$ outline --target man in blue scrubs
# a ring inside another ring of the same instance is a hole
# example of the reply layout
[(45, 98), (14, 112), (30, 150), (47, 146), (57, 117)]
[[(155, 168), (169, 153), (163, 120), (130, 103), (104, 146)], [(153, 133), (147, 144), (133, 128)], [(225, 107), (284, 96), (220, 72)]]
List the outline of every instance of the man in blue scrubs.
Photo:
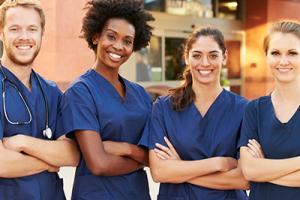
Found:
[(2, 99), (0, 99), (0, 200), (61, 200), (65, 199), (62, 180), (59, 179), (57, 172), (60, 166), (65, 166), (69, 165), (76, 166), (79, 159), (77, 148), (74, 142), (66, 138), (56, 131), (56, 124), (58, 112), (58, 106), (61, 96), (61, 92), (58, 88), (55, 83), (45, 80), (33, 71), (33, 62), (40, 49), (45, 22), (44, 14), (39, 1), (33, 0), (7, 0), (0, 6), (0, 37), (3, 43), (3, 55), (1, 60), (0, 73)]

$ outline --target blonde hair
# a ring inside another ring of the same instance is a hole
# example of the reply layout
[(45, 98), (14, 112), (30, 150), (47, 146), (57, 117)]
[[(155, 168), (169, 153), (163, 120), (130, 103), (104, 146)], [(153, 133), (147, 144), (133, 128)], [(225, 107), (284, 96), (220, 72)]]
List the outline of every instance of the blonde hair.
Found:
[(39, 0), (4, 0), (0, 7), (0, 29), (2, 29), (4, 27), (6, 11), (10, 8), (19, 6), (28, 8), (32, 8), (36, 10), (39, 14), (41, 19), (41, 24), (42, 30), (44, 30), (45, 24), (45, 15), (43, 10), (41, 6), (41, 1)]
[(269, 46), (270, 38), (272, 34), (277, 32), (282, 33), (289, 33), (294, 35), (300, 39), (300, 26), (299, 22), (295, 21), (281, 21), (273, 23), (269, 31), (269, 32), (264, 39), (263, 46), (263, 47), (265, 54), (267, 54)]

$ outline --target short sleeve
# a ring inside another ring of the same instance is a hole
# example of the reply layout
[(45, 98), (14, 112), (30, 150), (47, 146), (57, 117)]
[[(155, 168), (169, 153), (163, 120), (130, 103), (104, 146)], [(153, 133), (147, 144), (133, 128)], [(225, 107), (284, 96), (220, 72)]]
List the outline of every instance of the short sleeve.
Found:
[(147, 130), (149, 133), (148, 140), (148, 144), (147, 144), (149, 149), (154, 149), (155, 147), (155, 143), (159, 143), (163, 145), (167, 146), (167, 145), (164, 140), (164, 136), (167, 136), (166, 128), (165, 123), (164, 116), (166, 111), (165, 106), (167, 106), (166, 101), (161, 98), (158, 98), (156, 102), (154, 103), (151, 116), (150, 123), (147, 124), (148, 128)]
[[(59, 138), (59, 137), (63, 135), (64, 134), (58, 131), (57, 130), (57, 120), (59, 119), (58, 116), (60, 112), (60, 108), (59, 106), (61, 101), (62, 95), (62, 93), (60, 89), (55, 84), (51, 98), (52, 98), (50, 108), (54, 109), (49, 111), (51, 112), (55, 112), (55, 126), (53, 138), (55, 140)], [(54, 117), (54, 114), (53, 115)]]
[[(4, 127), (5, 119), (4, 115), (3, 106), (0, 106), (0, 140), (2, 140), (4, 136)], [(0, 105), (3, 105), (3, 98), (0, 98)], [(2, 89), (1, 90), (0, 88), (0, 90), (2, 94)], [(1, 84), (1, 89), (2, 87), (2, 86)]]
[(86, 84), (78, 82), (67, 90), (63, 95), (60, 104), (60, 111), (58, 123), (58, 131), (66, 135), (67, 137), (74, 138), (74, 132), (77, 130), (90, 130), (99, 132), (100, 128), (100, 124), (97, 115), (97, 111), (95, 103), (91, 93)]
[(253, 100), (255, 101), (250, 102), (246, 108), (243, 118), (242, 123), (240, 138), (238, 144), (238, 148), (240, 148), (242, 146), (247, 146), (249, 138), (250, 139), (254, 139), (258, 141), (259, 143), (258, 132), (258, 118), (257, 114), (258, 108), (258, 100)]

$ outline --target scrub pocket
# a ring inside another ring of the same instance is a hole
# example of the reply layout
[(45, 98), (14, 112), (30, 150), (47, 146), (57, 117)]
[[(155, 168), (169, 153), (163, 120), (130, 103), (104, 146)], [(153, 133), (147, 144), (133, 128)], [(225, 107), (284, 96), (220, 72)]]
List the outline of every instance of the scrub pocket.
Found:
[(0, 183), (0, 199), (3, 200), (17, 200), (17, 197), (14, 195), (16, 195), (14, 190), (15, 190), (13, 185), (6, 184)]
[(175, 196), (165, 195), (159, 194), (157, 200), (188, 200), (184, 198), (185, 197)]
[(105, 187), (101, 181), (97, 176), (91, 175), (88, 175), (84, 176), (80, 176), (76, 177), (73, 189), (72, 198), (72, 200), (111, 200), (110, 196), (109, 195), (105, 189)]

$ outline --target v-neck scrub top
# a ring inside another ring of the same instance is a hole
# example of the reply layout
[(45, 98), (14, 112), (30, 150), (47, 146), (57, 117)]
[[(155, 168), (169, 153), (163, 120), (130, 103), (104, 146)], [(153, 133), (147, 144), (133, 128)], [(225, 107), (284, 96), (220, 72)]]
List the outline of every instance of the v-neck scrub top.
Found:
[[(99, 133), (103, 141), (107, 141), (127, 142), (133, 144), (138, 144), (148, 118), (151, 112), (152, 100), (142, 87), (119, 76), (119, 80), (123, 83), (126, 93), (125, 98), (122, 99), (111, 83), (94, 70), (88, 70), (86, 73), (79, 77), (65, 93), (62, 100), (62, 113), (61, 126), (62, 132), (67, 133), (69, 137), (74, 137), (74, 132), (78, 130), (91, 130)], [(80, 163), (77, 168), (74, 183), (72, 195), (72, 199), (98, 200), (150, 200), (147, 178), (145, 171), (141, 169), (131, 173), (117, 176), (95, 176), (89, 171), (83, 158), (82, 157)]]
[[(159, 143), (167, 146), (163, 138), (165, 136), (170, 140), (182, 160), (200, 160), (218, 156), (228, 156), (236, 158), (237, 154), (237, 145), (243, 113), (247, 102), (245, 99), (228, 91), (223, 90), (214, 102), (210, 107), (205, 116), (201, 115), (193, 102), (182, 111), (176, 111), (172, 109), (170, 96), (161, 97), (154, 103), (151, 119), (145, 132), (144, 140), (142, 144), (151, 149), (155, 149), (155, 143)], [(159, 193), (158, 200), (246, 200), (247, 198), (244, 191), (238, 190), (227, 190), (227, 191), (211, 189), (194, 185), (187, 183), (176, 184), (170, 183), (161, 183)]]
[[(65, 196), (63, 190), (63, 182), (59, 178), (57, 173), (52, 173), (45, 171), (34, 175), (18, 178), (0, 178), (0, 200), (7, 200), (64, 200)], [(5, 137), (13, 136), (18, 134), (22, 134), (37, 138), (44, 139), (42, 132), (45, 128), (45, 103), (38, 82), (33, 74), (31, 73), (30, 81), (32, 86), (31, 91), (12, 73), (3, 66), (3, 70), (9, 80), (11, 80), (18, 88), (27, 102), (32, 115), (32, 122), (26, 125), (16, 125), (10, 124), (4, 116), (3, 103), (4, 97), (0, 98), (0, 137), (1, 141)], [(56, 129), (56, 121), (59, 110), (59, 103), (61, 96), (61, 92), (54, 82), (47, 81), (45, 80), (37, 74), (40, 78), (41, 84), (48, 102), (49, 110), (49, 126), (53, 133), (53, 139), (58, 139), (61, 135)], [(5, 95), (7, 113), (11, 121), (15, 122), (17, 121), (24, 122), (29, 120), (29, 115), (25, 105), (17, 91), (7, 79), (5, 82), (6, 97)], [(2, 94), (2, 84), (3, 74), (0, 72), (0, 89)]]
[[(257, 140), (260, 144), (266, 158), (273, 159), (282, 159), (300, 156), (300, 109), (299, 107), (290, 120), (286, 123), (281, 123), (276, 116), (273, 105), (271, 100), (271, 96), (265, 96), (250, 102), (246, 109), (243, 121), (239, 146), (247, 146), (248, 140), (253, 139)], [(278, 185), (266, 182), (251, 182), (250, 187), (250, 200), (293, 200), (300, 199), (300, 188), (283, 186)]]

